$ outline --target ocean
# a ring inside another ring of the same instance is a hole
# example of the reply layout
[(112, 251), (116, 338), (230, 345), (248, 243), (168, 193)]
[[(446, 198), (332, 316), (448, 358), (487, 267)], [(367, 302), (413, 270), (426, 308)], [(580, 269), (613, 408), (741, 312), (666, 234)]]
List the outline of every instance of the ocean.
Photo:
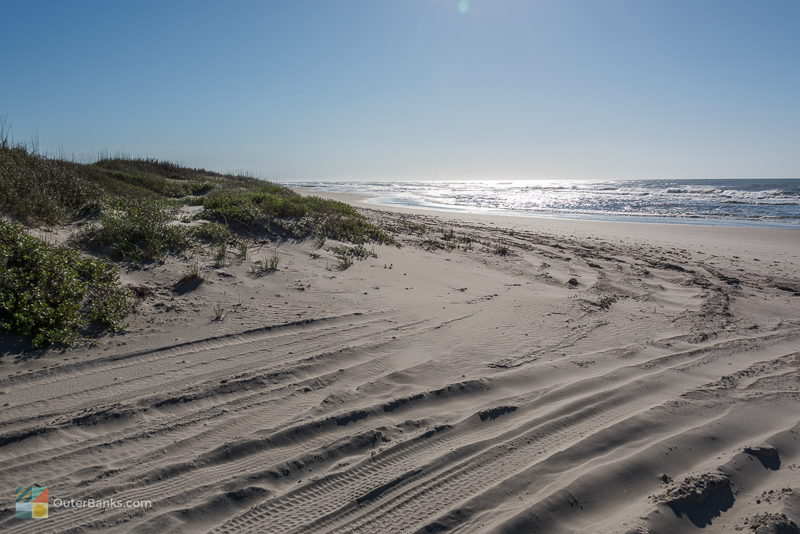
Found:
[(611, 221), (618, 221), (800, 228), (800, 179), (751, 179), (717, 180), (698, 180), (545, 181), (541, 180), (497, 181), (405, 181), (401, 182), (359, 181), (310, 181), (285, 184), (317, 189), (321, 191), (363, 194), (369, 196), (368, 203), (387, 206), (413, 207), (452, 212), (482, 213)]

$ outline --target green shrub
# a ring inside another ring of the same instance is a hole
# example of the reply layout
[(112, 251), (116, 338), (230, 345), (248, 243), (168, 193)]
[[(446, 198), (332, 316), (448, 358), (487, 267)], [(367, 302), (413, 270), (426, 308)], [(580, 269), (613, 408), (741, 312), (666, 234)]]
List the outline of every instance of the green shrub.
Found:
[(120, 286), (118, 268), (97, 259), (82, 257), (77, 250), (66, 247), (50, 245), (25, 233), (20, 225), (0, 223), (0, 330), (22, 335), (30, 339), (34, 346), (40, 347), (52, 344), (70, 343), (93, 329), (119, 330), (123, 319), (131, 309), (133, 298), (130, 291)]
[(199, 239), (199, 240), (213, 244), (219, 244), (226, 243), (232, 236), (230, 230), (225, 226), (216, 222), (205, 222), (197, 226), (193, 227), (189, 230), (192, 237)]
[(174, 180), (183, 180), (202, 181), (217, 174), (203, 169), (197, 169), (184, 167), (171, 162), (150, 158), (140, 158), (118, 157), (116, 158), (107, 158), (101, 159), (94, 164), (94, 166), (105, 169), (126, 173), (141, 173), (160, 176)]
[(249, 252), (249, 248), (247, 242), (243, 240), (241, 240), (236, 243), (237, 253), (237, 257), (240, 261), (244, 261), (248, 258)]
[(260, 184), (258, 180), (218, 174), (200, 169), (190, 169), (166, 162), (144, 159), (125, 159), (103, 160), (91, 165), (86, 165), (50, 158), (31, 151), (24, 146), (9, 144), (7, 140), (0, 144), (0, 212), (26, 224), (56, 224), (68, 222), (73, 218), (92, 214), (85, 207), (104, 199), (126, 198), (131, 199), (166, 199), (205, 194), (222, 184), (249, 185)]
[(227, 257), (228, 253), (227, 244), (226, 242), (222, 242), (219, 246), (215, 254), (214, 259), (214, 266), (217, 268), (222, 268), (228, 265)]
[(252, 191), (222, 191), (212, 192), (203, 199), (203, 206), (206, 211), (205, 216), (217, 220), (221, 220), (228, 224), (239, 225), (250, 231), (267, 230), (274, 219), (291, 217), (298, 218), (306, 215), (306, 208), (297, 200), (301, 198), (287, 189), (282, 192), (277, 191), (273, 185), (269, 184), (258, 188)]
[[(380, 242), (395, 243), (393, 238), (347, 204), (317, 197), (303, 197), (283, 186), (244, 176), (219, 174), (201, 169), (193, 169), (154, 159), (134, 159), (126, 158), (104, 159), (90, 165), (52, 159), (29, 152), (26, 148), (2, 143), (0, 147), (0, 213), (27, 224), (54, 224), (65, 223), (76, 217), (96, 217), (100, 204), (125, 204), (122, 217), (137, 219), (138, 212), (152, 211), (153, 201), (183, 205), (188, 203), (203, 206), (202, 218), (221, 224), (236, 232), (282, 238), (303, 239), (314, 236), (321, 244), (327, 238), (354, 243)], [(160, 246), (161, 238), (152, 238), (155, 226), (164, 229), (160, 215), (152, 224), (143, 225), (141, 220), (130, 221), (129, 229), (145, 229), (150, 238), (127, 239), (118, 245), (98, 235), (97, 244), (109, 249), (114, 257), (139, 261), (160, 257), (173, 247)], [(103, 225), (117, 229), (126, 225), (106, 210)], [(217, 235), (195, 236), (219, 244), (222, 235), (219, 231)]]
[(357, 245), (355, 246), (340, 246), (332, 247), (329, 249), (338, 260), (337, 269), (341, 271), (345, 270), (352, 266), (355, 259), (362, 261), (370, 257), (377, 258), (376, 252), (368, 250), (361, 245)]
[(163, 177), (141, 173), (126, 173), (118, 171), (110, 171), (107, 175), (109, 179), (107, 182), (116, 181), (125, 183), (135, 187), (141, 188), (151, 192), (156, 196), (172, 198), (181, 197), (192, 193), (194, 183), (171, 180)]
[(250, 271), (253, 275), (259, 276), (276, 272), (278, 270), (278, 266), (280, 262), (280, 258), (277, 254), (273, 254), (270, 258), (265, 257), (263, 260), (258, 260), (251, 266)]
[(151, 200), (118, 199), (109, 205), (102, 214), (99, 227), (89, 229), (80, 235), (78, 239), (83, 245), (94, 247), (115, 259), (137, 262), (144, 262), (162, 258), (169, 252), (180, 252), (186, 250), (190, 245), (187, 228), (175, 225), (174, 212), (167, 203)]
[(511, 250), (507, 245), (497, 244), (493, 249), (493, 253), (496, 254), (500, 256), (507, 256), (511, 254)]
[(66, 162), (55, 161), (29, 152), (23, 147), (7, 147), (0, 147), (0, 211), (24, 223), (37, 224), (41, 223), (52, 224), (60, 222), (87, 203), (98, 198), (98, 193), (79, 173), (79, 165)]
[(195, 259), (192, 263), (188, 265), (184, 271), (182, 278), (181, 278), (178, 283), (192, 280), (203, 281), (204, 279), (203, 270), (198, 260)]
[(348, 257), (360, 260), (362, 261), (370, 257), (377, 258), (376, 252), (367, 249), (361, 245), (356, 246), (336, 246), (329, 249), (336, 257)]
[(347, 204), (318, 197), (303, 197), (274, 184), (265, 184), (250, 190), (217, 190), (204, 197), (202, 217), (225, 224), (236, 230), (244, 230), (249, 233), (269, 233), (302, 239), (312, 236), (322, 241), (327, 238), (356, 243), (376, 242), (391, 243), (395, 240)]

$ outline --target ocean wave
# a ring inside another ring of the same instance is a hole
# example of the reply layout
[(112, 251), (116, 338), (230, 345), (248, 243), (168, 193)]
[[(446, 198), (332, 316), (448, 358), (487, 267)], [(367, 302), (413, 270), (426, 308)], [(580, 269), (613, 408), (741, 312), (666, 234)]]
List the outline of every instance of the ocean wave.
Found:
[(547, 180), (536, 182), (516, 180), (488, 181), (329, 181), (309, 181), (290, 184), (326, 191), (366, 194), (376, 203), (450, 211), (547, 216), (563, 216), (584, 218), (629, 220), (633, 218), (662, 220), (751, 221), (777, 221), (794, 226), (800, 222), (800, 202), (793, 199), (800, 196), (800, 180), (702, 180), (692, 181), (648, 180), (579, 181)]

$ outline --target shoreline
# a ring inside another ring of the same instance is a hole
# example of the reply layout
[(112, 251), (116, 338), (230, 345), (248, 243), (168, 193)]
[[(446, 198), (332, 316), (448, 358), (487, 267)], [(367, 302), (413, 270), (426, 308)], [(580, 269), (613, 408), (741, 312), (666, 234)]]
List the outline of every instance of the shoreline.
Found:
[(325, 192), (310, 188), (288, 186), (300, 194), (318, 196), (347, 203), (359, 208), (378, 211), (435, 217), (445, 221), (502, 226), (517, 230), (538, 231), (553, 234), (567, 233), (578, 237), (646, 242), (652, 240), (663, 245), (691, 246), (696, 250), (702, 250), (708, 241), (724, 246), (727, 251), (734, 252), (738, 250), (754, 254), (781, 254), (787, 258), (794, 258), (800, 266), (800, 235), (795, 228), (774, 228), (702, 225), (671, 223), (639, 223), (620, 221), (595, 221), (549, 217), (482, 214), (453, 213), (423, 208), (377, 205), (366, 202), (371, 196), (358, 194)]
[[(436, 201), (429, 205), (406, 202), (392, 196), (400, 193), (391, 190), (383, 191), (354, 190), (350, 187), (340, 191), (325, 191), (327, 185), (321, 188), (285, 182), (285, 186), (312, 195), (328, 194), (342, 195), (366, 206), (404, 210), (408, 209), (469, 216), (476, 215), (583, 221), (590, 222), (618, 222), (636, 224), (669, 224), (695, 226), (719, 226), (741, 228), (764, 228), (800, 230), (800, 213), (780, 216), (780, 209), (784, 206), (794, 206), (794, 203), (763, 203), (756, 199), (748, 209), (762, 210), (758, 213), (750, 213), (754, 217), (740, 216), (730, 212), (728, 217), (720, 216), (716, 217), (694, 205), (696, 201), (678, 200), (674, 202), (689, 202), (682, 205), (683, 216), (663, 212), (660, 216), (644, 213), (622, 213), (625, 196), (607, 200), (612, 207), (604, 206), (601, 210), (594, 209), (570, 211), (515, 210), (510, 205), (503, 208), (480, 208), (459, 203), (436, 205)], [(705, 209), (715, 211), (727, 206), (748, 203), (737, 200), (722, 201), (718, 199), (715, 203), (707, 199)], [(490, 189), (486, 193), (497, 202), (508, 204), (508, 199)], [(599, 191), (586, 190), (588, 206), (596, 205), (596, 200), (591, 200)], [(650, 198), (650, 192), (630, 200), (634, 205)], [(768, 205), (776, 210), (777, 218), (768, 217), (763, 211)], [(745, 195), (754, 193), (734, 189), (726, 199), (737, 199), (736, 193)], [(674, 201), (667, 196), (656, 200), (654, 204), (664, 203), (669, 205)], [(777, 195), (787, 195), (791, 197), (799, 193), (782, 191)], [(434, 196), (445, 195), (446, 189), (439, 189)], [(475, 189), (464, 194), (476, 194)], [(409, 193), (414, 198), (422, 198), (413, 193)], [(344, 185), (352, 186), (353, 182), (345, 182)], [(419, 186), (423, 182), (411, 182)], [(794, 178), (787, 182), (798, 182)], [(786, 222), (781, 219), (787, 219), (794, 222)], [(678, 193), (688, 192), (680, 189)], [(669, 194), (673, 189), (666, 189)], [(458, 187), (459, 181), (453, 184)]]

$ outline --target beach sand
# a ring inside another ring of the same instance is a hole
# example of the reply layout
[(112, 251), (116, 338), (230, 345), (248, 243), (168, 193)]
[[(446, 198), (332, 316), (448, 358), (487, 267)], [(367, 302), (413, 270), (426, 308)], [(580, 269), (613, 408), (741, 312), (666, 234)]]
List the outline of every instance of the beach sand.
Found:
[[(787, 532), (800, 517), (800, 234), (795, 230), (595, 222), (436, 213), (371, 207), (370, 214), (403, 231), (402, 246), (366, 246), (376, 254), (340, 272), (328, 242), (320, 249), (313, 242), (253, 245), (248, 260), (208, 270), (198, 288), (174, 288), (187, 262), (175, 260), (123, 275), (145, 298), (127, 333), (63, 352), (28, 355), (7, 351), (0, 364), (2, 427), (0, 431), (0, 475), (7, 494), (0, 520), (3, 532), (451, 532), (576, 533)], [(51, 508), (48, 520), (14, 519), (13, 489), (30, 483), (49, 487)], [(56, 499), (150, 500), (150, 508), (55, 508)], [(247, 271), (252, 261), (274, 254), (282, 258), (278, 272), (257, 278)], [(331, 195), (364, 207), (354, 196)]]

